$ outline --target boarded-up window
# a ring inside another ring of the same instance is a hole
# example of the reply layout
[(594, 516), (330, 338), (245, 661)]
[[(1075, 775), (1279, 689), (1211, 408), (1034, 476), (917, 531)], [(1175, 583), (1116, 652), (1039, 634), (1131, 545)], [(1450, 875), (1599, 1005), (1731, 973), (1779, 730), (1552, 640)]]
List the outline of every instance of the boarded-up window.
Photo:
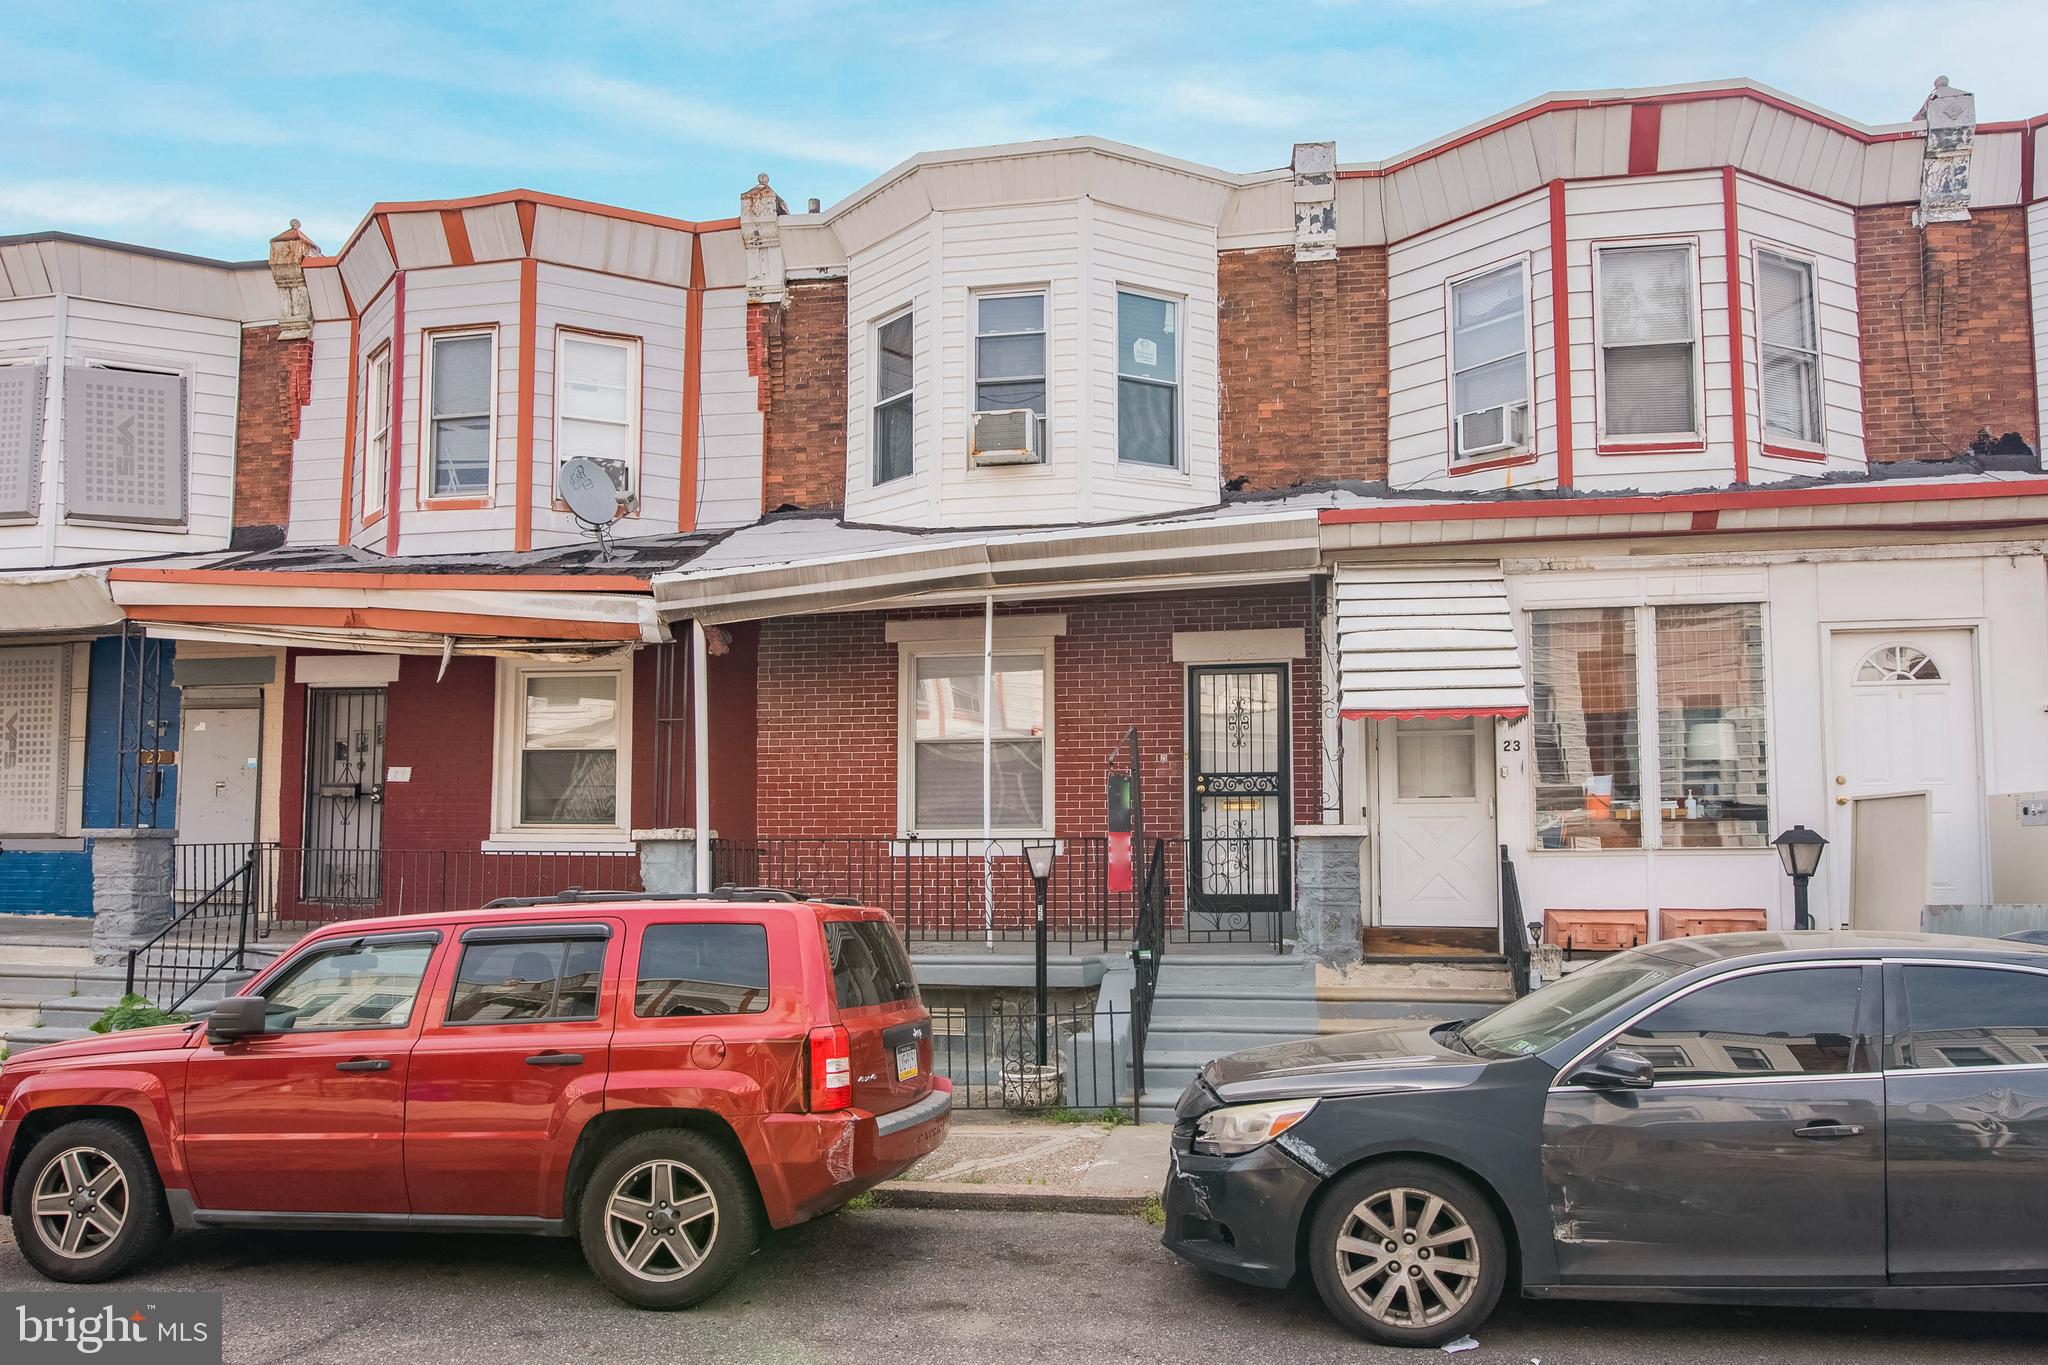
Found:
[(0, 518), (34, 518), (37, 513), (40, 488), (41, 440), (45, 368), (42, 364), (0, 365)]
[(93, 366), (70, 366), (65, 373), (64, 431), (65, 509), (70, 519), (182, 525), (187, 515), (187, 444), (186, 379), (181, 375)]
[(64, 833), (71, 653), (68, 646), (0, 649), (0, 835), (56, 835)]

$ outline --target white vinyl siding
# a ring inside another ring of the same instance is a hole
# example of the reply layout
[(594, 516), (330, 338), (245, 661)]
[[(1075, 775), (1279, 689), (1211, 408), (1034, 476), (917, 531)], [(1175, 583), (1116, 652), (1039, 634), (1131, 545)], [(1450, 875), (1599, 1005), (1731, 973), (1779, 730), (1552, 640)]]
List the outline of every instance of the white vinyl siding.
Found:
[(1765, 437), (1816, 446), (1823, 440), (1820, 386), (1819, 326), (1813, 263), (1776, 252), (1759, 249), (1756, 259), (1757, 308), (1762, 365), (1759, 377)]
[(1595, 256), (1596, 317), (1601, 355), (1599, 380), (1601, 436), (1609, 440), (1648, 441), (1699, 437), (1698, 342), (1695, 255), (1689, 243), (1599, 247)]

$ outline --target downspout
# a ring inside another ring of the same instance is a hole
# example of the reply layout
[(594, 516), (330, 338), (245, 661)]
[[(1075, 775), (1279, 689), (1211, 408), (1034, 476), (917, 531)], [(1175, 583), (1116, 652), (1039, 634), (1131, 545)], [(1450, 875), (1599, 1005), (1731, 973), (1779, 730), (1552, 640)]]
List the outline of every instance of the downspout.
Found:
[(691, 623), (691, 661), (692, 793), (694, 884), (699, 893), (711, 891), (712, 869), (709, 811), (710, 783), (708, 744), (708, 643), (706, 630), (701, 621), (693, 619)]
[(992, 759), (992, 699), (994, 597), (990, 593), (985, 595), (983, 663), (981, 697), (982, 758), (982, 816), (984, 904), (986, 947), (993, 949)]

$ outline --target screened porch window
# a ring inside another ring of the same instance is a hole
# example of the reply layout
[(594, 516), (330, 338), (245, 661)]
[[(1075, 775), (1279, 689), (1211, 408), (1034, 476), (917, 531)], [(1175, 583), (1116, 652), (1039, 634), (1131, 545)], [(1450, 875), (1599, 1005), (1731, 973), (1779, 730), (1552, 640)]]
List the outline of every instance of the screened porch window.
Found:
[(915, 655), (906, 670), (910, 685), (906, 722), (908, 733), (909, 824), (914, 832), (978, 831), (982, 826), (984, 726), (990, 738), (990, 823), (993, 830), (1009, 833), (1044, 831), (1048, 826), (1047, 659), (1043, 652), (997, 654), (993, 658), (991, 703), (984, 705), (982, 655)]

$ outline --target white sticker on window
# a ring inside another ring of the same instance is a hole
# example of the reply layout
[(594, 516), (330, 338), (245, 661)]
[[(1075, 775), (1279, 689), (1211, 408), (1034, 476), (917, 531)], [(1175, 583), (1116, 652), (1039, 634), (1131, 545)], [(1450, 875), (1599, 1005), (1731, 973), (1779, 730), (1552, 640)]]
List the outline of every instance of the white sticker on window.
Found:
[[(1133, 358), (1136, 364), (1147, 366), (1156, 366), (1158, 362), (1158, 350), (1156, 342), (1148, 338), (1140, 338), (1133, 341)], [(1168, 331), (1171, 330), (1169, 322)]]
[(1163, 319), (1163, 334), (1170, 336), (1174, 334), (1175, 328), (1175, 316), (1176, 310), (1168, 306)]

